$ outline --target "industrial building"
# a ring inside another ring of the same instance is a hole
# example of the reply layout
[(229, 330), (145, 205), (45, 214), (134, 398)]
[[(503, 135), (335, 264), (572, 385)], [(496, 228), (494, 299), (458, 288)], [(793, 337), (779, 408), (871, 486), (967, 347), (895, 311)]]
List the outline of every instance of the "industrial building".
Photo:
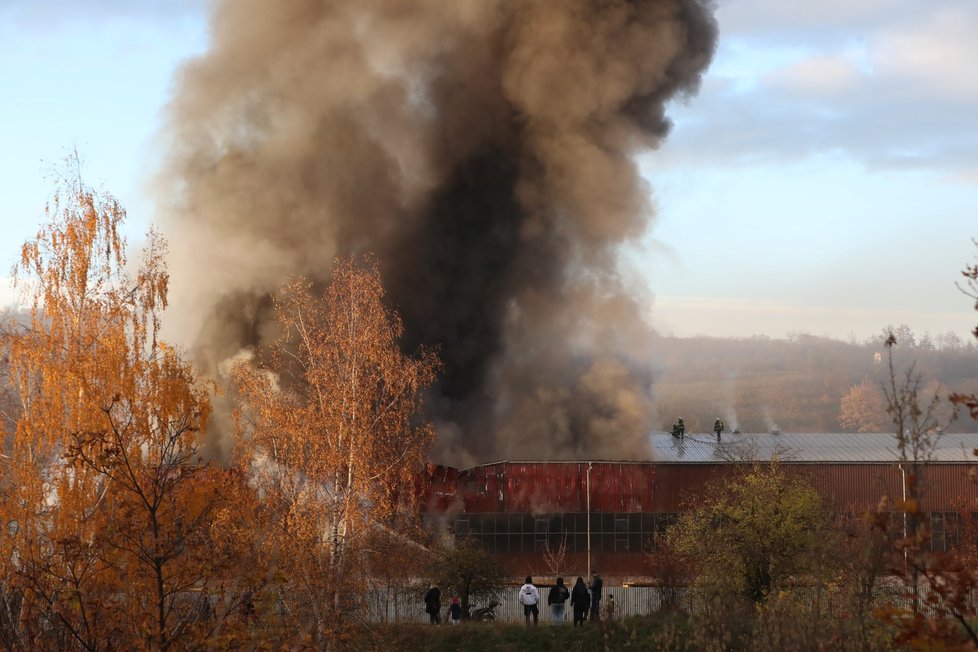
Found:
[[(432, 466), (427, 494), (427, 518), (444, 522), (458, 536), (472, 536), (516, 574), (547, 575), (546, 553), (565, 547), (567, 574), (582, 574), (595, 570), (623, 581), (644, 575), (653, 540), (716, 481), (741, 471), (754, 462), (764, 464), (776, 457), (787, 472), (803, 475), (823, 498), (828, 509), (841, 513), (860, 513), (875, 507), (883, 496), (900, 499), (905, 488), (906, 470), (900, 464), (894, 435), (885, 433), (766, 433), (725, 435), (719, 443), (713, 434), (695, 434), (677, 438), (668, 433), (650, 434), (652, 461), (500, 461), (464, 469)], [(921, 510), (931, 517), (933, 549), (942, 550), (953, 544), (955, 520), (963, 509), (975, 512), (978, 489), (973, 478), (978, 465), (976, 434), (942, 434), (923, 473)]]

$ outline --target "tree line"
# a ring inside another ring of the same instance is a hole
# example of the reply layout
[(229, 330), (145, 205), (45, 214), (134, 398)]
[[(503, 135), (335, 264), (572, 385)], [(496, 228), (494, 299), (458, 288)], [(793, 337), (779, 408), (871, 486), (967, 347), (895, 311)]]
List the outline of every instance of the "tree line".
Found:
[[(916, 361), (916, 368), (927, 376), (930, 389), (946, 397), (955, 394), (970, 394), (978, 390), (978, 345), (952, 334), (916, 336), (909, 327), (902, 325), (883, 329), (879, 336), (862, 341), (845, 341), (797, 333), (787, 339), (755, 338), (729, 339), (701, 337), (687, 338), (661, 338), (656, 345), (661, 352), (660, 367), (654, 386), (661, 429), (665, 429), (681, 415), (692, 432), (710, 432), (715, 417), (721, 416), (728, 428), (749, 432), (785, 431), (790, 432), (881, 432), (891, 428), (880, 388), (886, 377), (886, 335), (892, 331), (896, 340), (895, 350), (903, 359)], [(977, 426), (972, 418), (961, 418), (947, 425), (951, 432), (974, 432)], [(952, 411), (952, 404), (945, 401), (943, 410)]]

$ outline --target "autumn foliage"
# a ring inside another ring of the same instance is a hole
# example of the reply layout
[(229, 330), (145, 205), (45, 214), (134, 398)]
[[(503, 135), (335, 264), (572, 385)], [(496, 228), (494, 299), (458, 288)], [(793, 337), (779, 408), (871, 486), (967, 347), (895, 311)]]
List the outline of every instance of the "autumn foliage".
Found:
[(275, 306), (282, 335), (264, 362), (241, 361), (233, 370), (233, 379), (241, 398), (235, 417), (239, 446), (237, 457), (259, 490), (260, 549), (264, 565), (277, 571), (278, 579), (270, 579), (270, 588), (290, 615), (288, 626), (304, 631), (316, 643), (342, 631), (361, 609), (369, 568), (366, 541), (377, 530), (412, 541), (408, 535), (417, 503), (417, 480), (423, 472), (434, 433), (429, 424), (415, 422), (422, 405), (422, 392), (433, 382), (438, 363), (433, 351), (421, 351), (416, 359), (402, 354), (396, 345), (403, 330), (397, 314), (386, 306), (376, 262), (360, 268), (350, 260), (338, 260), (324, 298), (316, 295), (310, 282), (298, 278), (281, 291)]
[(0, 502), (2, 584), (0, 588), (4, 643), (13, 649), (101, 649), (123, 645), (165, 650), (209, 637), (218, 621), (200, 617), (211, 610), (206, 590), (230, 556), (212, 554), (212, 519), (221, 502), (226, 475), (201, 464), (197, 457), (198, 436), (211, 414), (207, 388), (197, 382), (189, 365), (159, 339), (160, 313), (165, 306), (168, 278), (164, 262), (165, 243), (152, 231), (136, 274), (129, 274), (120, 229), (126, 213), (113, 198), (91, 191), (76, 174), (64, 178), (47, 212), (49, 222), (24, 246), (15, 273), (16, 285), (29, 297), (31, 310), (27, 325), (8, 325), (3, 343), (9, 362), (9, 381), (19, 402), (19, 416), (3, 458), (3, 491)]
[(282, 644), (331, 648), (360, 608), (376, 532), (408, 542), (416, 532), (417, 482), (434, 432), (417, 418), (423, 390), (433, 382), (438, 363), (432, 351), (405, 357), (396, 346), (402, 330), (397, 315), (385, 304), (376, 265), (338, 261), (334, 280), (323, 296), (299, 279), (284, 289), (276, 302), (283, 336), (273, 349), (234, 368), (235, 458), (218, 462), (203, 460), (199, 452), (211, 414), (214, 385), (198, 380), (190, 364), (160, 338), (161, 314), (167, 303), (166, 242), (151, 230), (139, 265), (129, 266), (121, 230), (126, 213), (116, 200), (84, 185), (74, 162), (47, 208), (47, 222), (24, 247), (14, 271), (16, 284), (30, 304), (30, 317), (4, 324), (2, 341), (9, 398), (0, 451), (0, 650), (200, 649)]

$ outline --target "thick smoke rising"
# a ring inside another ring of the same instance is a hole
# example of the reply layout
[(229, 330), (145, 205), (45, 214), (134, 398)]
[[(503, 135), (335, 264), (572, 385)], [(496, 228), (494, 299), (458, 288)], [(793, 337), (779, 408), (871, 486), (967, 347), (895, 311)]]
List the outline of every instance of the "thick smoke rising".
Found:
[(714, 51), (716, 29), (707, 0), (222, 0), (213, 11), (210, 51), (184, 68), (178, 80), (166, 134), (172, 145), (159, 185), (173, 251), (172, 269), (179, 334), (209, 369), (270, 337), (269, 295), (292, 273), (326, 282), (334, 255), (372, 252), (380, 258), (390, 298), (404, 318), (408, 351), (420, 344), (440, 345), (446, 371), (430, 403), (439, 428), (439, 457), (456, 463), (494, 458), (647, 456), (642, 436), (652, 424), (651, 378), (646, 361), (652, 338), (634, 290), (626, 288), (616, 270), (616, 249), (646, 232), (651, 216), (650, 190), (638, 174), (632, 155), (656, 146), (669, 130), (663, 104), (674, 96), (693, 92)]

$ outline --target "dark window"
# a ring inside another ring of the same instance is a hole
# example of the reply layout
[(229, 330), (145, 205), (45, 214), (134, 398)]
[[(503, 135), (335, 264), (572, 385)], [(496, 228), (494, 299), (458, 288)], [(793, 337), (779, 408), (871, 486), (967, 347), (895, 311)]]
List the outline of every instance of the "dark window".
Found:
[(469, 521), (466, 519), (456, 519), (454, 526), (454, 532), (456, 536), (464, 536), (468, 535), (469, 531)]
[(959, 544), (960, 524), (960, 515), (956, 512), (949, 512), (945, 514), (945, 530), (946, 542), (948, 549), (955, 548)]
[(491, 534), (496, 532), (496, 514), (487, 514), (483, 516), (482, 531), (484, 533)]
[(614, 545), (614, 552), (629, 552), (628, 520), (624, 518), (620, 518), (615, 520)]
[(522, 553), (521, 538), (521, 534), (509, 534), (508, 537), (508, 553)]
[(562, 531), (570, 532), (572, 533), (577, 531), (576, 528), (576, 514), (565, 514), (562, 519), (561, 528)]
[(655, 521), (655, 515), (650, 513), (640, 514), (641, 518), (641, 530), (643, 533), (650, 534), (654, 533), (655, 529), (654, 525)]
[(628, 535), (628, 541), (629, 551), (635, 553), (640, 553), (644, 551), (643, 540), (643, 536), (641, 533), (633, 532)]
[(945, 519), (943, 513), (931, 513), (931, 549), (936, 552), (943, 552), (947, 550), (947, 543), (945, 535)]
[(641, 521), (641, 514), (634, 513), (632, 514), (628, 514), (629, 526), (629, 532), (641, 532), (642, 528)]
[(573, 540), (573, 552), (577, 552), (582, 553), (587, 551), (587, 534), (583, 533), (579, 533), (574, 535)]
[(540, 553), (545, 550), (548, 542), (549, 519), (535, 519), (534, 527), (533, 548), (534, 552)]

